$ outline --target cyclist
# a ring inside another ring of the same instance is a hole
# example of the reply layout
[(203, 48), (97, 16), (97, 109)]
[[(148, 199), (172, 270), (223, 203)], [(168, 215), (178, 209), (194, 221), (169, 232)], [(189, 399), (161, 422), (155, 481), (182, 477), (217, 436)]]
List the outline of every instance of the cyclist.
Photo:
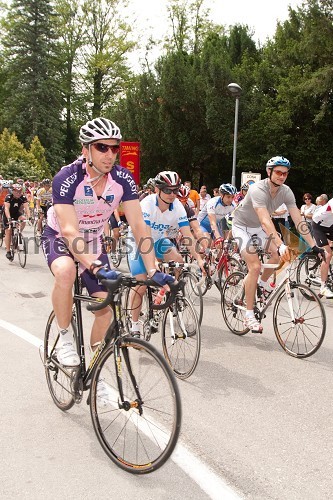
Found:
[(23, 231), (25, 224), (23, 213), (24, 212), (26, 219), (29, 219), (29, 206), (28, 201), (26, 197), (23, 193), (22, 185), (18, 184), (14, 184), (12, 187), (12, 193), (7, 195), (4, 201), (3, 224), (5, 231), (5, 236), (6, 258), (11, 261), (13, 260), (13, 256), (10, 250), (11, 234), (11, 228), (9, 224), (11, 220), (21, 221), (21, 231)]
[(199, 213), (198, 220), (201, 229), (207, 238), (211, 237), (215, 240), (215, 244), (221, 243), (222, 231), (220, 224), (227, 214), (231, 213), (235, 209), (235, 205), (233, 202), (233, 198), (237, 191), (233, 185), (226, 183), (228, 184), (222, 184), (219, 188), (219, 195), (211, 198)]
[[(158, 174), (155, 179), (155, 185), (156, 193), (148, 196), (140, 202), (144, 220), (149, 230), (157, 258), (167, 261), (173, 261), (182, 263), (183, 259), (175, 246), (170, 240), (180, 231), (191, 254), (196, 260), (202, 271), (204, 263), (202, 259), (195, 249), (195, 241), (191, 234), (189, 221), (185, 210), (177, 196), (181, 183), (180, 177), (176, 172), (170, 171), (163, 171)], [(142, 301), (146, 288), (142, 286), (132, 290), (131, 297), (132, 325), (131, 330), (134, 335), (139, 336), (139, 322), (138, 322)], [(138, 253), (136, 245), (132, 245), (129, 256), (130, 273), (138, 279), (145, 279), (147, 274), (147, 268), (141, 257)], [(131, 230), (129, 236), (129, 243), (131, 240)]]
[(113, 264), (117, 263), (118, 259), (117, 260), (116, 250), (118, 242), (120, 235), (120, 228), (124, 225), (125, 221), (123, 216), (121, 217), (119, 213), (118, 209), (115, 209), (113, 213), (112, 213), (106, 226), (105, 235), (111, 237), (111, 260)]
[(190, 226), (191, 231), (195, 239), (199, 242), (202, 247), (202, 251), (206, 249), (208, 245), (207, 239), (202, 231), (198, 222), (197, 217), (193, 209), (188, 203), (190, 191), (189, 186), (181, 185), (177, 194), (177, 197), (182, 204), (185, 209), (186, 213)]
[(185, 181), (184, 184), (185, 186), (189, 187), (190, 191), (189, 200), (193, 203), (193, 207), (190, 203), (191, 208), (193, 208), (196, 215), (199, 213), (200, 209), (200, 196), (198, 192), (194, 189), (192, 189), (192, 185), (191, 181)]
[[(123, 200), (123, 208), (136, 240), (142, 249), (144, 261), (149, 274), (157, 284), (164, 285), (173, 280), (171, 276), (158, 272), (155, 266), (155, 256), (150, 247), (147, 228), (143, 220), (135, 183), (129, 171), (116, 163), (116, 158), (120, 148), (121, 132), (116, 124), (105, 118), (96, 118), (81, 126), (79, 137), (82, 144), (82, 155), (71, 164), (64, 167), (55, 175), (53, 182), (53, 205), (47, 213), (47, 223), (42, 238), (43, 251), (55, 279), (52, 297), (53, 306), (60, 334), (57, 356), (60, 363), (66, 366), (78, 366), (80, 361), (69, 327), (72, 315), (72, 288), (76, 275), (75, 259), (80, 263), (80, 274), (89, 294), (98, 297), (106, 297), (106, 292), (98, 280), (105, 278), (114, 279), (118, 274), (108, 269), (107, 255), (102, 252), (101, 238), (105, 224), (114, 210)], [(109, 307), (95, 313), (90, 342), (93, 349), (99, 344), (111, 320), (111, 311)]]
[(236, 194), (233, 201), (237, 205), (244, 199), (247, 193), (249, 188), (249, 184), (248, 183), (244, 183), (241, 187), (240, 191)]
[[(316, 254), (324, 255), (324, 251), (317, 247), (306, 226), (302, 221), (302, 218), (296, 204), (294, 195), (290, 188), (284, 184), (291, 167), (289, 160), (281, 156), (276, 156), (267, 161), (266, 167), (267, 178), (251, 185), (245, 198), (240, 203), (234, 213), (232, 231), (234, 237), (238, 242), (240, 252), (248, 267), (248, 273), (244, 281), (245, 285), (245, 297), (247, 310), (244, 323), (245, 327), (255, 332), (262, 332), (262, 326), (254, 316), (253, 305), (261, 267), (259, 258), (253, 245), (253, 240), (255, 237), (259, 245), (271, 254), (270, 263), (279, 263), (279, 256), (286, 260), (290, 258), (288, 247), (284, 244), (276, 230), (270, 216), (284, 202), (297, 229)], [(265, 290), (270, 291), (267, 281), (273, 269), (265, 269), (259, 281), (259, 285)]]
[(318, 246), (324, 249), (327, 254), (327, 259), (321, 263), (321, 283), (320, 294), (327, 298), (333, 298), (333, 292), (326, 284), (328, 275), (329, 267), (332, 256), (332, 249), (329, 240), (333, 241), (333, 217), (332, 213), (333, 205), (333, 197), (324, 205), (318, 205), (313, 215), (311, 224), (314, 238)]
[(42, 182), (42, 186), (37, 192), (36, 201), (36, 205), (39, 216), (37, 224), (37, 229), (41, 234), (42, 230), (42, 220), (47, 218), (47, 212), (52, 203), (52, 190), (51, 183), (50, 179), (44, 179)]

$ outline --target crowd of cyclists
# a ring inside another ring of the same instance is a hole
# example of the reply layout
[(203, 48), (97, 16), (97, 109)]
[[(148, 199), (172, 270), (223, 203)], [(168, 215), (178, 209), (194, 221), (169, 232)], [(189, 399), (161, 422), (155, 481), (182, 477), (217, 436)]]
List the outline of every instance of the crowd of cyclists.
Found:
[[(271, 263), (289, 259), (289, 250), (279, 230), (279, 224), (288, 225), (291, 219), (298, 232), (315, 254), (322, 258), (321, 275), (321, 296), (333, 299), (333, 292), (326, 284), (331, 251), (329, 240), (333, 240), (333, 199), (325, 201), (321, 196), (316, 207), (309, 213), (309, 196), (304, 196), (304, 207), (299, 211), (293, 192), (284, 183), (292, 170), (289, 160), (281, 156), (272, 157), (266, 164), (267, 178), (250, 185), (246, 183), (239, 189), (224, 181), (209, 194), (205, 185), (196, 191), (188, 180), (182, 182), (178, 173), (170, 170), (159, 172), (154, 178), (150, 178), (142, 188), (136, 185), (129, 171), (116, 163), (122, 137), (119, 127), (107, 118), (97, 118), (89, 121), (81, 127), (79, 136), (82, 146), (82, 154), (69, 165), (61, 168), (52, 181), (45, 179), (40, 183), (17, 179), (14, 183), (0, 179), (0, 205), (6, 245), (6, 256), (9, 260), (10, 219), (22, 220), (22, 225), (37, 214), (38, 230), (42, 232), (42, 220), (48, 218), (42, 236), (43, 252), (54, 278), (52, 302), (60, 334), (58, 361), (65, 366), (77, 366), (79, 361), (70, 327), (73, 300), (72, 289), (76, 274), (75, 261), (79, 262), (81, 278), (90, 295), (103, 298), (106, 292), (100, 283), (102, 279), (114, 279), (118, 274), (111, 266), (103, 247), (103, 233), (112, 237), (111, 264), (114, 260), (115, 246), (123, 223), (129, 224), (128, 243), (128, 261), (131, 274), (140, 280), (150, 278), (167, 290), (174, 278), (160, 271), (157, 261), (184, 261), (179, 248), (179, 239), (205, 275), (204, 256), (212, 247), (221, 249), (225, 239), (233, 237), (237, 241), (238, 249), (248, 269), (245, 284), (246, 309), (245, 326), (254, 332), (262, 332), (262, 326), (254, 316), (253, 305), (257, 283), (269, 293), (269, 277), (273, 270), (267, 269), (260, 275), (260, 261), (253, 244), (253, 235), (269, 253)], [(95, 349), (102, 340), (100, 332), (105, 332), (111, 320), (110, 309), (96, 311), (91, 334), (91, 349)], [(145, 287), (132, 290), (132, 334), (140, 337), (139, 314)], [(100, 392), (105, 389), (101, 381)]]

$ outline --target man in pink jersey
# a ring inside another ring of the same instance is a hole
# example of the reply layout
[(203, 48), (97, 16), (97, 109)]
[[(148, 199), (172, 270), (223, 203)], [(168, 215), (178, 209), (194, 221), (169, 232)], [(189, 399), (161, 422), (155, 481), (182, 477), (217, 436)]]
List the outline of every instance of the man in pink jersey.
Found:
[[(82, 156), (69, 165), (62, 168), (54, 177), (52, 187), (53, 205), (47, 212), (47, 225), (42, 236), (43, 251), (55, 279), (52, 297), (53, 306), (60, 334), (57, 349), (57, 356), (60, 363), (71, 367), (79, 365), (79, 358), (70, 328), (72, 313), (72, 289), (76, 274), (75, 260), (79, 262), (81, 277), (89, 293), (96, 297), (106, 297), (106, 290), (98, 283), (100, 279), (115, 279), (117, 273), (108, 269), (107, 255), (102, 251), (101, 238), (104, 225), (122, 200), (123, 209), (132, 230), (136, 242), (140, 244), (143, 259), (149, 276), (161, 285), (167, 285), (173, 278), (157, 271), (155, 267), (155, 254), (151, 248), (151, 244), (140, 206), (135, 183), (129, 171), (115, 163), (120, 146), (121, 133), (116, 124), (106, 118), (95, 118), (81, 127), (79, 136), (82, 144)], [(90, 339), (93, 349), (100, 343), (111, 321), (111, 311), (108, 307), (100, 311), (96, 311)]]

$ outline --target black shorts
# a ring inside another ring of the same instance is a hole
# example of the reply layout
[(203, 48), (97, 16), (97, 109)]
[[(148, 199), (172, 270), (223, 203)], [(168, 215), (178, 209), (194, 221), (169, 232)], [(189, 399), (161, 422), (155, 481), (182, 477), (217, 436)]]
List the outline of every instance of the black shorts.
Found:
[[(8, 219), (7, 218), (4, 211), (2, 217), (4, 229), (8, 229), (9, 227)], [(12, 219), (17, 221), (22, 214), (17, 214), (19, 215), (11, 216), (11, 220)]]
[(323, 247), (327, 245), (329, 245), (328, 239), (333, 241), (333, 226), (327, 227), (323, 226), (322, 227), (320, 223), (316, 223), (312, 221), (312, 226), (313, 236), (316, 242), (316, 243), (319, 247)]
[[(111, 214), (110, 218), (109, 219), (109, 224), (112, 230), (113, 229), (118, 228), (118, 224), (116, 219), (114, 215), (115, 214)], [(125, 223), (126, 223), (126, 219), (125, 215), (121, 215), (120, 218), (121, 221)]]

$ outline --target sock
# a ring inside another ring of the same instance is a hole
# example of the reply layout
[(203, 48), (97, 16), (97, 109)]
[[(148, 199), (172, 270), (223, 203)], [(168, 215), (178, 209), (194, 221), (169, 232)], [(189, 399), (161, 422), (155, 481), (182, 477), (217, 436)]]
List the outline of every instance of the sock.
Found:
[(131, 331), (134, 332), (140, 332), (139, 322), (138, 321), (136, 322), (132, 321)]
[(60, 337), (59, 338), (59, 344), (62, 345), (68, 342), (73, 342), (73, 338), (72, 334), (67, 330), (69, 329), (63, 329), (59, 328)]
[(249, 317), (254, 316), (254, 311), (252, 310), (246, 310), (246, 317)]
[(325, 288), (326, 286), (326, 281), (321, 281), (321, 288)]

